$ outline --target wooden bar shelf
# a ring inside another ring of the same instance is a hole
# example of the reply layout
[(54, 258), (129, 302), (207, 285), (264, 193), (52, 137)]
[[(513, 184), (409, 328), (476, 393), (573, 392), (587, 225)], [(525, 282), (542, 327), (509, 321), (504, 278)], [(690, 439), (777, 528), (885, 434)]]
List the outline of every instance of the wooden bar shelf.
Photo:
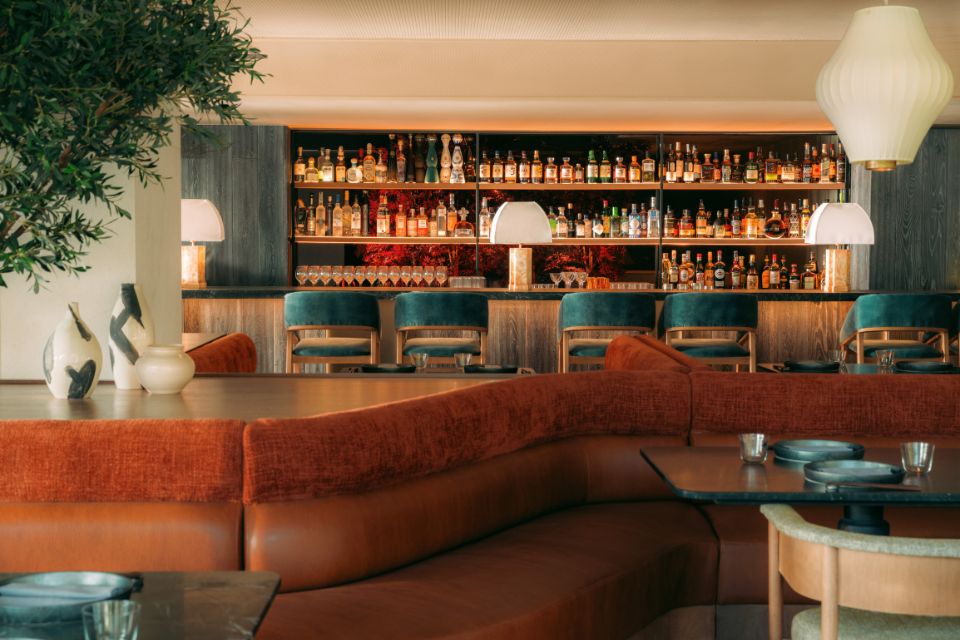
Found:
[(567, 183), (563, 184), (525, 183), (491, 183), (483, 182), (479, 184), (481, 191), (585, 191), (658, 191), (661, 185), (657, 182), (649, 183)]
[(718, 246), (749, 247), (762, 246), (767, 247), (786, 246), (805, 246), (804, 238), (782, 238), (778, 239), (764, 238), (751, 239), (741, 238), (664, 238), (662, 243), (663, 247), (681, 247), (700, 246), (709, 247)]
[(666, 191), (824, 191), (837, 191), (844, 190), (846, 186), (844, 183), (755, 183), (751, 184), (745, 183), (673, 183), (665, 182), (662, 187)]
[(354, 236), (297, 236), (292, 240), (298, 244), (351, 244), (374, 245), (445, 244), (456, 244), (475, 245), (477, 240), (475, 237), (410, 237), (402, 236), (398, 237)]
[[(298, 236), (292, 239), (296, 244), (371, 245), (408, 245), (415, 244), (428, 245), (451, 244), (471, 245), (476, 244), (486, 245), (491, 244), (487, 238), (462, 237), (406, 237), (306, 236)], [(766, 238), (751, 239), (739, 238), (664, 238), (662, 243), (664, 247), (671, 246), (685, 247), (690, 246), (767, 246), (801, 246), (805, 244), (803, 238), (770, 239)], [(657, 238), (554, 238), (549, 245), (534, 245), (543, 246), (656, 246), (660, 243)]]
[(327, 182), (311, 183), (302, 182), (291, 184), (295, 189), (314, 190), (372, 190), (395, 191), (424, 190), (453, 191), (474, 191), (477, 184), (472, 182), (464, 183), (400, 183), (396, 182), (380, 183), (366, 183)]

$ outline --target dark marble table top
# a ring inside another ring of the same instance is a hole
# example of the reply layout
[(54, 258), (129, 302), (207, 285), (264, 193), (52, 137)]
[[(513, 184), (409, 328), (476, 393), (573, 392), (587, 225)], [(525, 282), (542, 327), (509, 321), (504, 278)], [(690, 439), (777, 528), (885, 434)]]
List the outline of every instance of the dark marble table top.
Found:
[[(827, 492), (822, 485), (815, 485), (805, 481), (802, 466), (775, 461), (772, 450), (765, 464), (745, 464), (741, 462), (736, 448), (700, 446), (696, 447), (649, 447), (642, 450), (642, 455), (678, 496), (687, 499), (718, 503), (762, 504), (769, 503), (896, 504), (960, 505), (960, 449), (936, 448), (932, 472), (924, 476), (907, 476), (903, 483), (920, 487), (920, 491), (846, 490)], [(864, 459), (900, 465), (899, 450), (867, 447)]]
[[(130, 598), (143, 605), (139, 636), (139, 640), (225, 640), (253, 638), (273, 599), (279, 585), (279, 575), (267, 572), (226, 571), (222, 572), (150, 572), (142, 574), (144, 587)], [(0, 638), (29, 638), (33, 640), (78, 640), (83, 638), (82, 622), (77, 623), (20, 627), (6, 626), (0, 627)], [(0, 574), (1, 581), (12, 574)]]

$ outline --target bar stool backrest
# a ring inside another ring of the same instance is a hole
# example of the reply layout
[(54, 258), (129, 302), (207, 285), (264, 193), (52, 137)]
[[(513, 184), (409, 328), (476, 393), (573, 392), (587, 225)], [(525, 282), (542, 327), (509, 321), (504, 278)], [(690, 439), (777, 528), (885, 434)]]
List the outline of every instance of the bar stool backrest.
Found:
[(758, 299), (755, 295), (734, 293), (708, 293), (693, 292), (667, 295), (662, 309), (658, 332), (661, 336), (668, 330), (699, 327), (704, 328), (733, 328), (756, 329), (758, 324)]
[(841, 341), (845, 341), (859, 331), (876, 330), (891, 328), (910, 328), (944, 330), (950, 335), (956, 335), (958, 329), (956, 320), (951, 307), (951, 301), (947, 296), (936, 294), (868, 294), (857, 298), (847, 315), (841, 330)]
[(559, 323), (561, 330), (579, 328), (628, 327), (652, 331), (655, 325), (656, 313), (655, 309), (656, 305), (654, 297), (648, 294), (637, 293), (591, 292), (578, 292), (564, 295), (561, 301)]
[(486, 330), (488, 326), (488, 301), (484, 295), (473, 293), (447, 292), (409, 292), (398, 295), (395, 300), (395, 325), (397, 330), (437, 327), (455, 328), (460, 327)]
[(378, 333), (380, 329), (380, 318), (378, 301), (375, 296), (366, 293), (346, 291), (342, 292), (296, 292), (288, 294), (284, 297), (284, 321), (286, 327), (347, 327), (370, 328)]

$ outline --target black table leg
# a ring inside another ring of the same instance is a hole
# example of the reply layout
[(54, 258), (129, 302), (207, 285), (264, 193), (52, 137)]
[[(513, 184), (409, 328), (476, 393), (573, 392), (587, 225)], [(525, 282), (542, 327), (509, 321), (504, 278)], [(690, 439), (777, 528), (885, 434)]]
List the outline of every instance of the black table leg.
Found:
[(883, 506), (850, 504), (843, 507), (843, 517), (839, 520), (838, 529), (846, 531), (874, 535), (890, 535), (890, 524), (883, 519)]

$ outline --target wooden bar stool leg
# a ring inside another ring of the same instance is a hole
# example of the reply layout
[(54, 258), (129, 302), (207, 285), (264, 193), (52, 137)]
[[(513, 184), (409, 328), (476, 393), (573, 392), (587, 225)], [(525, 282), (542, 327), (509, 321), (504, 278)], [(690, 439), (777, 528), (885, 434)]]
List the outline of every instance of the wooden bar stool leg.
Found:
[(779, 535), (777, 529), (772, 523), (768, 523), (768, 620), (769, 640), (783, 640), (783, 630), (782, 611), (783, 607), (782, 592), (782, 583), (779, 568)]

